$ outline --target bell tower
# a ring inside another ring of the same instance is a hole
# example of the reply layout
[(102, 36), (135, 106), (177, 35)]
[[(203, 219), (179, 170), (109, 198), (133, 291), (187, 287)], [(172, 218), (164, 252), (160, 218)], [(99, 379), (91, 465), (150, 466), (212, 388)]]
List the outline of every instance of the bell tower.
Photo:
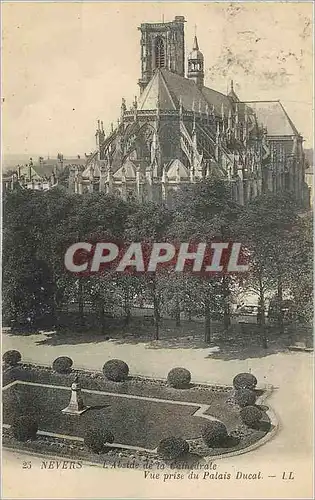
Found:
[(204, 86), (204, 58), (202, 53), (199, 49), (197, 38), (195, 34), (193, 48), (190, 54), (188, 60), (188, 72), (187, 74), (188, 78), (194, 80), (199, 89)]
[(176, 16), (174, 21), (157, 23), (144, 23), (138, 28), (141, 32), (141, 39), (140, 43), (141, 49), (141, 78), (139, 81), (140, 91), (142, 92), (150, 80), (153, 75), (155, 70), (159, 68), (164, 68), (181, 76), (184, 76), (185, 70), (184, 28), (185, 18), (182, 16)]

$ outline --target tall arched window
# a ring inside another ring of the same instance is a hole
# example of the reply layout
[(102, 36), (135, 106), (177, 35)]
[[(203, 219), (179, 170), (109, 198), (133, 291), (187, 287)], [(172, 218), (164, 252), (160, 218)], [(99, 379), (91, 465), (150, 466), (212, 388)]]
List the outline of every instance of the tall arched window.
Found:
[(157, 68), (161, 68), (165, 67), (165, 52), (163, 39), (161, 37), (157, 37), (155, 43), (155, 65)]

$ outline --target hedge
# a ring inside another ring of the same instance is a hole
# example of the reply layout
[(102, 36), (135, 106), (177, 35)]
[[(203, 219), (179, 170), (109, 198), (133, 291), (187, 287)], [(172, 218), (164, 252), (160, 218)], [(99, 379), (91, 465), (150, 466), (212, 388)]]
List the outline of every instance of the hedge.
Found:
[(129, 372), (129, 368), (128, 366), (124, 361), (116, 359), (112, 359), (105, 363), (103, 367), (103, 373), (106, 378), (112, 381), (119, 382), (126, 380), (128, 377)]
[(171, 436), (160, 441), (157, 450), (158, 455), (162, 458), (166, 460), (175, 459), (188, 452), (189, 450), (189, 445), (186, 440), (178, 437)]
[(52, 367), (55, 372), (63, 374), (65, 373), (69, 373), (73, 364), (72, 358), (64, 356), (60, 356), (53, 361), (53, 363)]
[(95, 427), (87, 430), (84, 437), (84, 442), (88, 449), (95, 453), (100, 453), (106, 451), (106, 445), (114, 442), (114, 436), (109, 430)]
[(202, 431), (202, 437), (205, 443), (209, 447), (213, 447), (218, 446), (224, 442), (228, 438), (228, 433), (226, 427), (223, 422), (217, 421), (209, 421)]
[(255, 388), (257, 384), (257, 380), (255, 376), (250, 373), (240, 373), (234, 377), (233, 381), (233, 385), (235, 389), (253, 389)]
[(11, 429), (13, 436), (19, 441), (25, 442), (30, 439), (35, 439), (38, 429), (38, 423), (36, 418), (30, 415), (23, 415), (16, 418), (13, 422)]
[(175, 368), (174, 368), (168, 373), (167, 380), (168, 385), (175, 388), (185, 388), (189, 387), (189, 384), (191, 380), (191, 373), (186, 369), (181, 367), (177, 367)]
[(4, 353), (2, 359), (3, 359), (3, 363), (10, 366), (16, 366), (21, 361), (22, 357), (20, 352), (16, 350), (9, 350)]

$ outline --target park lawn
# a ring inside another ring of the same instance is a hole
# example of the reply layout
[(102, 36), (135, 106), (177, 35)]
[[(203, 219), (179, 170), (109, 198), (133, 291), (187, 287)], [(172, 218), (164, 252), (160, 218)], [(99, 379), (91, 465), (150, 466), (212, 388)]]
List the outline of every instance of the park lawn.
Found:
[(4, 409), (3, 414), (4, 423), (11, 424), (15, 415), (32, 414), (39, 419), (39, 430), (80, 437), (84, 437), (85, 431), (94, 426), (106, 427), (114, 434), (116, 443), (137, 446), (152, 449), (156, 448), (160, 440), (171, 435), (191, 439), (200, 437), (202, 428), (208, 422), (202, 418), (193, 416), (199, 406), (190, 406), (158, 402), (153, 399), (149, 400), (134, 399), (127, 396), (123, 397), (85, 392), (83, 394), (86, 405), (92, 407), (80, 416), (65, 415), (60, 411), (68, 405), (70, 397), (70, 391), (66, 388), (54, 388), (29, 385), (17, 383), (4, 391), (3, 398)]
[[(264, 415), (264, 425), (258, 429), (244, 429), (239, 416), (239, 410), (228, 403), (233, 388), (192, 384), (186, 389), (177, 389), (167, 386), (166, 382), (133, 377), (121, 383), (115, 383), (104, 378), (101, 373), (78, 372), (85, 404), (92, 407), (80, 416), (65, 415), (60, 411), (68, 405), (70, 397), (70, 387), (75, 374), (56, 374), (52, 369), (31, 365), (20, 365), (7, 371), (4, 378), (3, 405), (3, 423), (11, 425), (15, 416), (32, 412), (39, 419), (39, 430), (59, 434), (84, 438), (85, 430), (95, 426), (107, 427), (114, 435), (116, 444), (133, 446), (152, 450), (156, 448), (160, 440), (171, 435), (189, 440), (195, 452), (203, 456), (213, 456), (243, 449), (259, 440), (270, 430), (268, 415)], [(230, 444), (219, 449), (205, 449), (204, 445), (200, 446), (202, 430), (209, 420), (200, 415), (193, 416), (202, 404), (208, 406), (204, 414), (222, 421), (233, 438)], [(66, 456), (69, 451), (67, 446), (62, 445), (61, 453)], [(36, 446), (35, 441), (23, 444), (31, 449)], [(76, 449), (80, 456), (86, 452), (81, 450), (82, 442)], [(18, 446), (6, 435), (9, 445), (14, 447)], [(46, 441), (39, 437), (42, 444), (45, 452)], [(186, 405), (181, 402), (194, 403)]]
[[(13, 381), (18, 380), (45, 384), (60, 385), (70, 388), (76, 374), (79, 376), (80, 384), (83, 389), (88, 389), (156, 398), (195, 402), (205, 404), (211, 404), (220, 401), (223, 405), (232, 390), (232, 387), (211, 385), (211, 380), (208, 385), (191, 383), (186, 389), (176, 389), (167, 385), (166, 381), (135, 376), (130, 376), (123, 382), (114, 382), (107, 379), (99, 372), (91, 372), (84, 370), (76, 370), (66, 374), (60, 374), (55, 372), (49, 367), (20, 363), (20, 364), (6, 371), (3, 378), (3, 384), (4, 386)], [(262, 391), (256, 391), (258, 396), (261, 395)]]

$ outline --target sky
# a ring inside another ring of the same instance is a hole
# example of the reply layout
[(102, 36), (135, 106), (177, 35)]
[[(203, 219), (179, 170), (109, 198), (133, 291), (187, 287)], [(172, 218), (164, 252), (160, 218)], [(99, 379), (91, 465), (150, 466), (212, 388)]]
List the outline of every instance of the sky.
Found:
[(205, 60), (205, 85), (225, 93), (230, 79), (234, 79), (234, 88), (241, 100), (281, 100), (298, 130), (305, 137), (305, 147), (312, 147), (313, 126), (312, 107), (313, 100), (312, 3), (209, 2), (205, 3), (161, 2), (121, 3), (117, 2), (35, 3), (28, 2), (2, 4), (2, 154), (38, 154), (53, 157), (59, 152), (67, 156), (88, 153), (95, 149), (95, 130), (97, 118), (103, 120), (105, 129), (109, 133), (111, 122), (116, 123), (120, 113), (121, 98), (125, 97), (128, 107), (139, 93), (137, 82), (140, 76), (140, 33), (137, 28), (143, 22), (172, 21), (176, 15), (184, 15), (187, 21), (185, 26), (186, 54), (191, 50), (195, 29)]

